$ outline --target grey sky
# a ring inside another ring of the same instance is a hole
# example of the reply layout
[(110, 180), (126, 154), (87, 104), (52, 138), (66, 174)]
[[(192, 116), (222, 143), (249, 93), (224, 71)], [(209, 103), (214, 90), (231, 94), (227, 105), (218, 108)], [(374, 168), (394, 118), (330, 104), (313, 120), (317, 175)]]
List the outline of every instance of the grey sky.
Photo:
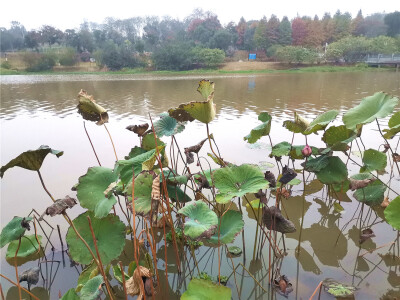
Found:
[(286, 15), (291, 19), (299, 15), (313, 16), (317, 14), (321, 18), (325, 11), (333, 14), (339, 9), (343, 12), (349, 11), (354, 17), (361, 8), (364, 16), (377, 12), (392, 12), (400, 8), (396, 0), (383, 0), (379, 1), (365, 0), (305, 0), (301, 1), (285, 0), (270, 1), (266, 0), (242, 1), (209, 1), (205, 2), (188, 0), (151, 0), (145, 1), (129, 0), (98, 1), (72, 0), (65, 1), (49, 0), (4, 0), (1, 5), (0, 26), (9, 28), (11, 20), (20, 21), (28, 30), (37, 29), (42, 25), (50, 25), (63, 30), (70, 28), (76, 28), (85, 20), (100, 23), (107, 17), (113, 17), (123, 19), (131, 17), (152, 15), (163, 16), (168, 15), (172, 17), (182, 19), (187, 16), (196, 8), (200, 8), (211, 11), (217, 14), (222, 24), (226, 24), (230, 21), (238, 22), (241, 16), (248, 20), (257, 19), (274, 14), (281, 18)]

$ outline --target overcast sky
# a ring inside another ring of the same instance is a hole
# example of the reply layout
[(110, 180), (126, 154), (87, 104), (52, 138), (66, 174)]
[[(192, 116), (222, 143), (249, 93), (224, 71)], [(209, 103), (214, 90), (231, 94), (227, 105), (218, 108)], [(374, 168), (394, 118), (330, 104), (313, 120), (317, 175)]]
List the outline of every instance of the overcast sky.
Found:
[(238, 1), (216, 0), (212, 1), (174, 0), (149, 0), (145, 1), (131, 0), (94, 1), (82, 0), (69, 0), (65, 1), (55, 0), (3, 0), (0, 7), (0, 27), (10, 28), (10, 21), (18, 21), (24, 25), (27, 30), (37, 29), (46, 24), (64, 30), (70, 28), (77, 28), (85, 20), (100, 23), (107, 17), (112, 17), (122, 19), (138, 16), (146, 16), (150, 15), (163, 16), (168, 15), (174, 18), (182, 19), (187, 16), (196, 8), (200, 8), (211, 11), (218, 15), (220, 21), (224, 25), (231, 21), (237, 23), (242, 16), (247, 20), (257, 19), (274, 14), (281, 18), (286, 15), (291, 19), (299, 15), (313, 16), (317, 14), (321, 18), (326, 11), (332, 15), (339, 9), (343, 12), (347, 11), (355, 17), (359, 9), (362, 9), (363, 15), (366, 16), (376, 12), (392, 12), (400, 8), (398, 0), (383, 0), (379, 1), (367, 0), (280, 0), (273, 1), (269, 0)]

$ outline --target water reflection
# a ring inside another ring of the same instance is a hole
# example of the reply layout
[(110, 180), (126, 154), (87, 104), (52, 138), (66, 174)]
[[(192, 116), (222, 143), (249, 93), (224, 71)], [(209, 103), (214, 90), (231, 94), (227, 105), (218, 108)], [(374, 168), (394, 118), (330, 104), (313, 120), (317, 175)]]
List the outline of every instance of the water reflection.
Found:
[[(87, 168), (97, 164), (83, 129), (82, 121), (76, 110), (78, 92), (82, 88), (93, 94), (98, 103), (108, 109), (110, 117), (109, 129), (113, 136), (119, 157), (126, 155), (133, 146), (138, 144), (138, 139), (124, 128), (128, 125), (147, 121), (149, 112), (154, 118), (160, 113), (181, 103), (201, 98), (195, 90), (199, 77), (182, 77), (86, 76), (1, 76), (1, 160), (2, 166), (19, 153), (45, 143), (66, 153), (59, 160), (50, 157), (43, 163), (43, 176), (48, 187), (57, 198), (65, 196)], [(382, 219), (382, 210), (375, 211), (365, 208), (364, 214), (372, 215), (363, 227), (372, 226), (377, 237), (359, 245), (360, 230), (356, 227), (360, 210), (348, 195), (338, 195), (345, 210), (344, 214), (336, 213), (332, 207), (335, 194), (327, 196), (327, 191), (319, 181), (309, 177), (304, 188), (301, 184), (294, 189), (293, 196), (283, 202), (282, 213), (296, 225), (297, 232), (287, 235), (288, 255), (281, 261), (283, 274), (287, 275), (295, 285), (295, 290), (288, 299), (308, 298), (320, 281), (326, 277), (332, 277), (358, 285), (360, 299), (374, 299), (378, 296), (399, 294), (398, 253), (387, 247), (373, 254), (361, 257), (357, 255), (394, 240), (396, 233), (385, 224), (375, 220), (375, 212)], [(345, 110), (357, 104), (363, 96), (381, 90), (400, 95), (399, 74), (389, 72), (369, 73), (291, 74), (244, 76), (216, 76), (209, 78), (216, 82), (215, 101), (217, 105), (217, 118), (209, 125), (225, 160), (236, 164), (265, 162), (277, 164), (268, 157), (269, 139), (262, 139), (257, 146), (250, 147), (241, 139), (254, 127), (258, 125), (257, 114), (267, 110), (272, 116), (272, 142), (291, 141), (291, 133), (282, 128), (282, 121), (293, 117), (294, 110), (311, 119), (318, 113), (331, 109)], [(50, 201), (42, 189), (35, 173), (14, 168), (2, 179), (1, 196), (1, 226), (5, 225), (12, 216), (20, 214), (22, 208), (44, 210)], [(243, 201), (242, 206), (246, 225), (243, 233), (236, 238), (234, 245), (244, 249), (242, 256), (231, 258), (236, 267), (242, 262), (260, 283), (268, 288), (268, 246), (261, 249), (253, 259), (253, 249), (255, 238), (255, 214)], [(157, 232), (160, 278), (164, 280), (166, 266), (168, 271), (168, 280), (161, 283), (167, 299), (178, 299), (188, 283), (177, 274), (176, 258), (172, 246), (165, 247), (161, 232)], [(268, 298), (249, 275), (240, 266), (237, 271), (239, 292), (237, 292), (232, 273), (233, 269), (230, 259), (222, 259), (222, 274), (231, 278), (229, 284), (235, 300), (241, 295), (241, 299)], [(87, 127), (103, 165), (110, 167), (114, 166), (114, 154), (107, 134), (103, 128), (87, 123)], [(50, 296), (44, 293), (41, 299), (58, 298), (58, 289), (64, 294), (69, 287), (75, 286), (79, 269), (66, 263), (62, 270), (62, 276), (56, 277)], [(200, 271), (218, 275), (218, 253), (215, 248), (202, 247), (194, 252)], [(183, 147), (196, 144), (207, 135), (203, 125), (194, 122), (187, 125), (187, 130), (176, 137)], [(186, 251), (187, 260), (182, 258), (186, 276), (196, 276), (198, 272), (191, 253)], [(124, 255), (120, 259), (126, 267), (133, 258), (131, 244), (127, 243)], [(2, 273), (14, 275), (13, 267), (4, 263), (5, 250), (1, 249)], [(67, 228), (63, 219), (56, 217), (53, 222), (60, 225), (63, 236)], [(3, 288), (9, 293), (14, 297), (15, 289), (4, 283)], [(294, 144), (304, 144), (304, 138), (296, 135)], [(366, 136), (364, 143), (375, 146), (376, 141)], [(71, 218), (77, 216), (81, 211), (71, 210)], [(59, 251), (53, 260), (63, 261)], [(47, 248), (46, 255), (51, 259), (52, 252)], [(310, 136), (310, 143), (321, 141)], [(23, 268), (35, 265), (28, 261)], [(60, 250), (60, 245), (55, 242), (55, 247)], [(207, 157), (206, 151), (201, 155)]]

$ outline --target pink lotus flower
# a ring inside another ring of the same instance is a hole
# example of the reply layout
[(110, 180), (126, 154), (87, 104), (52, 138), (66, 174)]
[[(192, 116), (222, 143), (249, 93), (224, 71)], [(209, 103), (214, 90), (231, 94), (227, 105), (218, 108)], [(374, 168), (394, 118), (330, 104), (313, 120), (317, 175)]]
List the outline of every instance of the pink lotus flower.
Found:
[(310, 146), (306, 145), (302, 150), (303, 151), (301, 151), (304, 157), (308, 157), (312, 154), (312, 150)]

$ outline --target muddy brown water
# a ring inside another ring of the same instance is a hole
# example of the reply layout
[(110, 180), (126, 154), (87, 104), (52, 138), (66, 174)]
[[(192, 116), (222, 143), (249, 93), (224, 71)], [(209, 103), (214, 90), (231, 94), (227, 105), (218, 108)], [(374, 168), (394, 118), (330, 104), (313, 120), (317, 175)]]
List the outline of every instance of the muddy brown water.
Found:
[[(1, 166), (27, 149), (35, 149), (44, 144), (65, 152), (60, 158), (49, 155), (44, 162), (41, 171), (48, 188), (56, 198), (75, 194), (70, 189), (86, 171), (97, 163), (85, 134), (82, 119), (76, 109), (76, 96), (80, 89), (84, 89), (109, 111), (110, 121), (107, 125), (115, 144), (118, 156), (121, 160), (140, 140), (124, 127), (148, 121), (149, 114), (156, 120), (158, 114), (182, 103), (202, 98), (196, 93), (197, 83), (202, 77), (189, 76), (72, 75), (38, 76), (1, 76)], [(307, 185), (304, 193), (302, 184), (295, 187), (291, 198), (284, 202), (285, 212), (299, 230), (286, 236), (287, 255), (279, 262), (281, 273), (289, 278), (294, 288), (288, 299), (308, 299), (321, 279), (330, 278), (358, 287), (355, 299), (389, 299), (400, 296), (399, 245), (392, 247), (390, 253), (388, 246), (361, 257), (359, 255), (395, 240), (397, 233), (381, 219), (382, 210), (373, 211), (366, 206), (363, 211), (364, 227), (371, 227), (377, 236), (359, 246), (359, 206), (349, 191), (342, 215), (334, 213), (331, 202), (326, 199), (327, 190), (314, 179), (313, 175), (306, 175)], [(224, 159), (235, 164), (249, 163), (258, 164), (266, 168), (266, 162), (277, 164), (268, 155), (270, 151), (269, 140), (265, 137), (250, 147), (242, 138), (258, 125), (257, 114), (267, 110), (273, 117), (271, 138), (273, 143), (284, 141), (291, 142), (292, 134), (282, 127), (282, 122), (292, 118), (295, 111), (309, 119), (330, 109), (337, 109), (341, 114), (333, 124), (340, 124), (342, 114), (359, 103), (362, 98), (378, 91), (383, 91), (400, 96), (400, 74), (393, 72), (356, 72), (352, 73), (327, 73), (220, 76), (207, 77), (215, 82), (216, 119), (209, 124)], [(256, 224), (251, 210), (242, 205), (245, 223), (244, 233), (238, 236), (233, 244), (242, 248), (244, 236), (245, 254), (232, 260), (237, 267), (236, 277), (241, 299), (282, 299), (282, 295), (272, 292), (268, 283), (268, 247), (262, 250), (262, 256), (252, 259)], [(9, 169), (1, 180), (1, 228), (14, 216), (25, 216), (34, 208), (41, 214), (51, 201), (43, 190), (36, 173), (19, 168)], [(44, 223), (43, 227), (55, 248), (54, 253), (49, 243), (46, 248), (47, 263), (41, 259), (43, 277), (33, 291), (42, 299), (56, 299), (76, 284), (81, 268), (73, 265), (66, 254), (62, 255), (58, 234)], [(103, 166), (113, 167), (115, 158), (107, 133), (103, 128), (87, 121), (86, 125)], [(163, 284), (164, 299), (179, 299), (179, 295), (185, 291), (188, 281), (177, 275), (172, 249), (167, 248), (169, 285)], [(215, 248), (201, 247), (196, 252), (199, 268), (215, 277), (218, 275), (218, 253)], [(198, 122), (192, 122), (176, 138), (181, 147), (191, 146), (206, 137), (206, 127)], [(362, 139), (366, 147), (376, 148), (384, 142), (377, 134), (375, 124), (367, 125)], [(7, 246), (1, 249), (0, 272), (15, 280), (15, 269), (5, 258)], [(6, 299), (17, 299), (17, 289), (4, 280), (0, 280)], [(231, 261), (224, 256), (221, 261), (221, 274), (228, 276), (232, 273)], [(56, 217), (48, 221), (53, 226), (60, 225), (63, 237), (68, 229), (65, 220)], [(158, 245), (159, 270), (165, 269), (164, 242)], [(240, 261), (270, 293), (264, 293), (241, 266)], [(233, 299), (239, 299), (233, 275), (227, 284), (232, 290)], [(400, 192), (399, 175), (395, 172), (390, 186)], [(309, 136), (309, 144), (323, 146), (320, 136)], [(184, 275), (198, 274), (192, 259)], [(20, 271), (36, 265), (37, 262), (21, 262)], [(134, 255), (126, 249), (127, 257), (121, 258), (126, 266)], [(83, 211), (76, 206), (69, 213), (72, 218)], [(205, 146), (200, 153), (204, 162), (210, 149)], [(296, 135), (293, 144), (304, 144), (304, 137)], [(350, 162), (350, 174), (358, 173), (358, 167)], [(334, 299), (323, 291), (321, 299)], [(300, 253), (296, 254), (301, 233)], [(299, 229), (304, 216), (303, 229)], [(237, 199), (234, 209), (239, 209)], [(162, 138), (169, 144), (170, 138)], [(271, 171), (278, 172), (275, 166)]]

